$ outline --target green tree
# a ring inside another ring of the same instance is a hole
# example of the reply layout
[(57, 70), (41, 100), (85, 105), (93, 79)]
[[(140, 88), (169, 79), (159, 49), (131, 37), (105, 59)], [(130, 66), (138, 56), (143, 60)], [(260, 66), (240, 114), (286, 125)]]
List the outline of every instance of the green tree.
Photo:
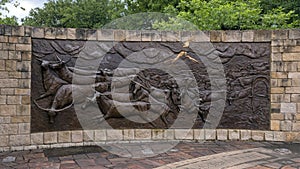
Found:
[(50, 0), (46, 3), (45, 3), (43, 8), (36, 8), (30, 11), (29, 16), (24, 19), (23, 24), (26, 25), (48, 27), (60, 27), (83, 28), (96, 28), (100, 27), (106, 23), (111, 20), (110, 12), (112, 12), (111, 3), (109, 0)]
[[(0, 24), (13, 25), (18, 25), (17, 18), (15, 16), (11, 16), (9, 17), (5, 15), (4, 16), (2, 12), (0, 12)], [(11, 12), (4, 6), (8, 3), (12, 3), (16, 8), (19, 7), (19, 2), (14, 0), (0, 0), (0, 10), (2, 11)], [(23, 9), (25, 8), (20, 8)]]
[[(250, 0), (246, 1), (242, 0), (234, 0), (230, 1), (226, 0), (181, 0), (177, 7), (169, 7), (168, 11), (173, 11), (176, 13), (178, 18), (182, 18), (187, 20), (191, 22), (197, 26), (200, 30), (239, 29), (269, 29), (290, 28), (299, 27), (299, 20), (295, 19), (297, 16), (293, 10), (285, 13), (284, 8), (280, 7), (267, 11), (267, 13), (263, 13), (263, 9), (261, 7), (260, 0)], [(157, 23), (154, 24), (154, 28), (161, 29), (182, 29), (180, 23), (173, 19), (167, 22)]]

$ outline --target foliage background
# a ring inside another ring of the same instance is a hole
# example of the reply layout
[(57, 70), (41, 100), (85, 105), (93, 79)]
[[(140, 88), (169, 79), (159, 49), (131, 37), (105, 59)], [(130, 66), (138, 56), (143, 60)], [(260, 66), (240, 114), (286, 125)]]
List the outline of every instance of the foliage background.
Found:
[[(105, 28), (118, 29), (149, 29), (172, 30), (188, 30), (192, 29), (209, 30), (234, 30), (257, 29), (275, 29), (296, 28), (300, 27), (300, 0), (147, 0), (149, 1), (141, 0), (48, 0), (43, 7), (32, 9), (29, 15), (23, 18), (21, 23), (18, 23), (16, 17), (10, 17), (4, 16), (1, 12), (0, 24), (8, 24), (15, 25), (19, 24), (40, 27), (59, 27), (82, 28), (102, 28), (105, 24)], [(0, 0), (0, 9), (7, 10), (4, 6), (7, 3), (13, 3), (16, 7), (20, 7), (17, 0)], [(129, 16), (125, 22), (118, 22), (118, 19), (125, 16)], [(143, 23), (139, 23), (138, 18), (148, 18)], [(159, 13), (168, 13), (171, 15), (161, 15), (164, 17), (159, 17)], [(158, 12), (150, 15), (146, 12)], [(184, 20), (191, 22), (191, 24), (182, 21)], [(196, 27), (190, 25), (192, 24), (196, 25)]]

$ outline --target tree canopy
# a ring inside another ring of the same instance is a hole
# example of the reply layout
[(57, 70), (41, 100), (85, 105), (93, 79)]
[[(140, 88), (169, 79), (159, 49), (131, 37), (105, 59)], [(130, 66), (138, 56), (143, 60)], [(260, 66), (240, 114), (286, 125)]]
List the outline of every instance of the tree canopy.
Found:
[(12, 3), (15, 7), (18, 7), (19, 6), (19, 2), (14, 0), (0, 0), (0, 11), (1, 9), (0, 16), (0, 24), (13, 25), (18, 25), (17, 18), (14, 16), (9, 16), (11, 17), (4, 15), (3, 16), (3, 11), (11, 12), (4, 6), (8, 3)]
[[(300, 24), (300, 1), (290, 0), (283, 1), (281, 0), (150, 0), (146, 1), (142, 0), (49, 0), (42, 8), (36, 8), (30, 11), (30, 14), (23, 21), (24, 25), (51, 27), (95, 28), (101, 28), (109, 23), (110, 28), (137, 29), (194, 29), (194, 26), (188, 28), (183, 20), (189, 21), (201, 30), (240, 29), (268, 29), (297, 28)], [(156, 14), (146, 21), (147, 23), (140, 27), (136, 27), (142, 20), (146, 14), (135, 15), (130, 17), (131, 14), (141, 13), (142, 12), (150, 12), (171, 13), (175, 17), (163, 18), (155, 18)], [(120, 21), (115, 19), (126, 16), (129, 16), (127, 20)]]

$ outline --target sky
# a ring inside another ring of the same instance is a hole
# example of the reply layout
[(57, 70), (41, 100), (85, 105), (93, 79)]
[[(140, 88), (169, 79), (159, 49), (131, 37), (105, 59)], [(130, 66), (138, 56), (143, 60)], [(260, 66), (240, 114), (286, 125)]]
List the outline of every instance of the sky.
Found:
[[(3, 12), (3, 15), (11, 16), (15, 16), (17, 17), (19, 22), (20, 22), (20, 19), (25, 17), (28, 16), (30, 10), (37, 7), (42, 7), (44, 3), (48, 1), (49, 0), (19, 0), (20, 6), (17, 8), (12, 5), (14, 4), (7, 4), (6, 6), (10, 12), (9, 13), (5, 12)], [(26, 9), (24, 10), (22, 10), (20, 7), (22, 7)]]

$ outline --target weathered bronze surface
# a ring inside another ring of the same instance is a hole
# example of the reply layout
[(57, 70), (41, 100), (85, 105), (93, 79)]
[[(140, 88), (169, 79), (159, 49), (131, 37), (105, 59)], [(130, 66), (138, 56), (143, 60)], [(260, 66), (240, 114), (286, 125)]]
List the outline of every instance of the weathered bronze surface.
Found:
[[(91, 76), (88, 64), (80, 68), (74, 67), (78, 54), (85, 48), (85, 41), (49, 40), (33, 39), (32, 76), (32, 87), (31, 132), (40, 132), (82, 129), (72, 106), (78, 102), (82, 105), (81, 109), (84, 110), (95, 102), (103, 113), (105, 117), (99, 117), (98, 123), (105, 119), (113, 128), (168, 128), (178, 116), (180, 110), (183, 94), (174, 78), (162, 70), (151, 68), (140, 71), (133, 69), (124, 71), (124, 78), (132, 77), (128, 94), (118, 93), (118, 98), (112, 98), (112, 90), (111, 86), (113, 73), (124, 58), (136, 52), (152, 48), (172, 51), (178, 58), (172, 60), (181, 59), (189, 66), (197, 82), (200, 100), (195, 100), (195, 104), (199, 107), (198, 116), (193, 128), (202, 128), (205, 121), (211, 105), (211, 83), (205, 65), (196, 57), (194, 52), (188, 48), (184, 48), (182, 42), (121, 42), (117, 44), (106, 53), (96, 72)], [(225, 71), (227, 87), (227, 93), (226, 106), (218, 128), (253, 129), (269, 129), (269, 116), (270, 98), (269, 91), (270, 43), (215, 43), (214, 46), (218, 52)], [(138, 123), (128, 120), (121, 115), (113, 101), (124, 105), (129, 104), (139, 111), (149, 110), (151, 105), (149, 103), (150, 99), (160, 105), (156, 111), (163, 111), (158, 119), (153, 121), (142, 116), (147, 123)], [(93, 84), (73, 78), (73, 72), (76, 72), (76, 76), (90, 76), (94, 80)], [(78, 99), (73, 99), (72, 88), (82, 90), (82, 97)], [(85, 86), (94, 88), (93, 93), (85, 92)], [(124, 98), (129, 96), (131, 102), (124, 102)], [(154, 96), (161, 99), (153, 99)], [(121, 82), (123, 77), (119, 77)], [(93, 130), (93, 125), (89, 128)]]

